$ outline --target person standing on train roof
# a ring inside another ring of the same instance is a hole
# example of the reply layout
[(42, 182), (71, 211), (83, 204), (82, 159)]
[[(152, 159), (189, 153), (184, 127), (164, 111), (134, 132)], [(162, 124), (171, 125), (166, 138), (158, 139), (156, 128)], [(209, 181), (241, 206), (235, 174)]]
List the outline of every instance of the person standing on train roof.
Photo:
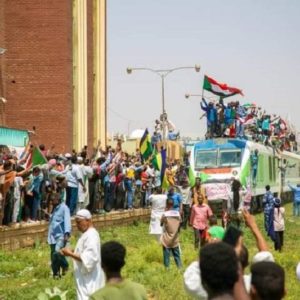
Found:
[(203, 98), (202, 97), (202, 101), (200, 104), (202, 110), (206, 112), (207, 122), (207, 135), (209, 138), (213, 138), (214, 137), (217, 121), (217, 110), (212, 102), (207, 103), (205, 99)]
[(236, 101), (236, 136), (240, 138), (243, 138), (244, 136), (244, 125), (246, 114), (245, 107), (240, 105), (239, 101)]

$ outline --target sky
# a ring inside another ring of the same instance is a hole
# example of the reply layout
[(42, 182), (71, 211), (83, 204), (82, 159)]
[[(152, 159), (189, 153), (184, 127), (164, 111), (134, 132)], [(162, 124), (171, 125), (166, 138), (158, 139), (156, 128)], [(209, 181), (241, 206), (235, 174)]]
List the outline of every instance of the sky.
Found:
[[(126, 71), (126, 67), (146, 67), (154, 69), (170, 69), (198, 64), (202, 67), (199, 73), (192, 69), (182, 70), (169, 74), (165, 81), (165, 105), (168, 116), (182, 136), (202, 137), (206, 128), (205, 118), (199, 120), (202, 113), (200, 106), (201, 96), (185, 99), (185, 93), (201, 95), (204, 73), (218, 81), (243, 90), (244, 96), (235, 96), (227, 99), (238, 100), (242, 103), (254, 102), (271, 114), (279, 114), (293, 123), (296, 128), (300, 131), (300, 98), (297, 92), (297, 87), (300, 83), (300, 1), (296, 0), (205, 0), (107, 0), (107, 21), (108, 113), (108, 133), (131, 133), (135, 128), (154, 130), (154, 120), (158, 118), (162, 111), (161, 88), (161, 79), (153, 73), (145, 71), (134, 71), (129, 76)], [(205, 92), (205, 96), (212, 97), (213, 93)]]

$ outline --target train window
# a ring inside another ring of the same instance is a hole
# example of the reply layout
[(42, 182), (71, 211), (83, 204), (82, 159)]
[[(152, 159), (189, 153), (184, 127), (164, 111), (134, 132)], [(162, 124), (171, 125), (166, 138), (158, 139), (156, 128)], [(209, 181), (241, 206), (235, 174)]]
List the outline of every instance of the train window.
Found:
[(195, 169), (208, 168), (213, 167), (217, 167), (217, 151), (211, 150), (209, 151), (197, 151), (196, 155), (195, 164)]
[(226, 166), (235, 167), (240, 166), (241, 162), (241, 151), (239, 150), (224, 150), (220, 151), (220, 166), (224, 167)]

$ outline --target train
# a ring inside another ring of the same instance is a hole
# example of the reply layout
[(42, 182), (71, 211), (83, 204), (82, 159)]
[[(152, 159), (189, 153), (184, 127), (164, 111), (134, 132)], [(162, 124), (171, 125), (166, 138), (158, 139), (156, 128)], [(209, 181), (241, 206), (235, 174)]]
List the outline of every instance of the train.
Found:
[[(296, 153), (285, 151), (281, 152), (273, 147), (265, 145), (248, 140), (233, 138), (216, 138), (195, 142), (189, 145), (185, 148), (190, 154), (189, 162), (194, 175), (201, 178), (206, 190), (208, 201), (226, 200), (232, 179), (238, 179), (244, 188), (251, 187), (252, 196), (261, 201), (264, 194), (266, 185), (270, 185), (272, 192), (276, 195), (287, 198), (291, 197), (291, 191), (289, 184), (293, 186), (300, 183), (300, 155)], [(257, 152), (258, 158), (256, 168), (256, 174), (254, 175), (251, 155)]]

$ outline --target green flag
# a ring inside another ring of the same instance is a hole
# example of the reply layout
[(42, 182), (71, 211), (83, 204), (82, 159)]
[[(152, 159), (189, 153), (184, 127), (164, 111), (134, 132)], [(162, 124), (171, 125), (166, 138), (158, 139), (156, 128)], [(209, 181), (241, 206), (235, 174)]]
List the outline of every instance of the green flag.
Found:
[(193, 170), (191, 166), (189, 166), (188, 176), (189, 180), (189, 183), (192, 188), (195, 184), (195, 175)]
[(170, 185), (169, 184), (169, 183), (167, 179), (167, 175), (166, 177), (165, 171), (163, 175), (162, 173), (162, 188), (165, 192), (166, 191), (168, 190)]
[(208, 174), (204, 173), (200, 173), (200, 178), (202, 183), (206, 182), (209, 178), (210, 176)]
[(32, 156), (32, 166), (40, 165), (48, 163), (47, 162), (47, 160), (42, 153), (38, 147), (36, 147), (33, 149)]
[(162, 157), (161, 153), (157, 153), (157, 152), (158, 151), (154, 150), (152, 162), (153, 165), (156, 170), (161, 171), (162, 167)]
[(141, 139), (140, 144), (140, 150), (142, 157), (146, 160), (151, 156), (153, 151), (152, 147), (150, 133), (149, 135), (148, 129), (146, 129)]

